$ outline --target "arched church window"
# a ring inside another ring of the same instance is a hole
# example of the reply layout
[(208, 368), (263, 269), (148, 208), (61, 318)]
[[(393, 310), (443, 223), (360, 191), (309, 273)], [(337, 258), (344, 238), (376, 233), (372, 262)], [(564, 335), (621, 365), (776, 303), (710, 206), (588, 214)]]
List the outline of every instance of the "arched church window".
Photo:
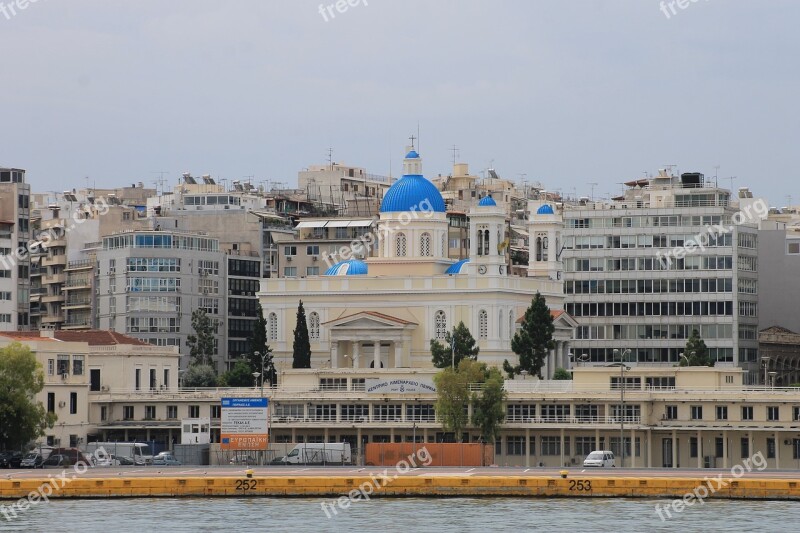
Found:
[(513, 339), (515, 332), (515, 320), (514, 316), (515, 316), (513, 309), (509, 312), (509, 339)]
[(478, 319), (478, 324), (479, 338), (484, 339), (488, 338), (488, 315), (486, 310), (480, 309)]
[(440, 340), (444, 340), (447, 330), (447, 321), (445, 311), (440, 310), (435, 313), (435, 339)]
[(536, 261), (542, 261), (542, 238), (537, 236), (536, 241)]
[(478, 239), (477, 248), (477, 255), (482, 257), (483, 253), (483, 231), (480, 229), (478, 229), (477, 234), (477, 241)]
[(427, 232), (423, 232), (420, 238), (420, 256), (427, 257), (432, 256), (432, 252), (431, 248), (432, 244), (431, 239), (431, 234)]
[(490, 243), (489, 235), (489, 231), (488, 229), (484, 231), (484, 253), (485, 257), (490, 255), (489, 248), (489, 241)]
[(406, 236), (402, 231), (396, 235), (395, 239), (396, 255), (398, 257), (405, 257), (407, 254), (407, 241)]
[(499, 310), (498, 321), (498, 329), (499, 335), (501, 339), (504, 334), (503, 326), (504, 320), (504, 314), (503, 309)]
[(319, 339), (320, 335), (320, 320), (319, 316), (317, 312), (310, 312), (308, 321), (309, 337), (311, 339)]

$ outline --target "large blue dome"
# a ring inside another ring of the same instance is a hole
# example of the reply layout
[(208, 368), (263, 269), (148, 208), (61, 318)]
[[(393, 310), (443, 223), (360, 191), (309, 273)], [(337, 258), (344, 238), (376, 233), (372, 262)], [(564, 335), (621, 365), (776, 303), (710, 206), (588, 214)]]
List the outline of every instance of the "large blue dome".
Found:
[(538, 209), (536, 214), (541, 215), (549, 215), (554, 214), (554, 210), (549, 204), (545, 204), (538, 208)]
[(497, 206), (497, 205), (494, 199), (489, 195), (483, 198), (479, 201), (478, 205), (482, 207), (493, 206)]
[(386, 192), (380, 206), (380, 212), (395, 212), (424, 211), (431, 210), (442, 213), (446, 211), (444, 201), (438, 189), (422, 175), (404, 175), (401, 179), (394, 183)]
[(345, 260), (332, 266), (325, 271), (324, 275), (329, 276), (341, 276), (364, 275), (368, 274), (368, 265), (363, 261), (355, 259)]

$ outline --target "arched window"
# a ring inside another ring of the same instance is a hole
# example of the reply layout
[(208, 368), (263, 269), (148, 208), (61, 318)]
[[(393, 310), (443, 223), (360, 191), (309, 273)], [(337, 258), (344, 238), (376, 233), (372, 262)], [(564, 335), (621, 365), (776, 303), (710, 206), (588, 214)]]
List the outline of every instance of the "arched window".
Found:
[(427, 257), (432, 255), (432, 249), (431, 234), (427, 232), (423, 232), (420, 237), (420, 256)]
[(503, 309), (499, 310), (498, 321), (498, 335), (501, 339), (502, 338), (504, 334), (503, 326), (504, 318), (504, 314)]
[(501, 243), (502, 243), (500, 231), (498, 231), (497, 234), (497, 254), (499, 255), (503, 255), (505, 249), (501, 248)]
[(542, 241), (541, 237), (537, 237), (536, 240), (536, 261), (542, 261)]
[(488, 338), (488, 315), (485, 310), (481, 309), (479, 312), (478, 321), (478, 326), (479, 338), (484, 339)]
[(483, 231), (480, 229), (478, 229), (477, 234), (477, 255), (482, 257), (483, 253)]
[(512, 310), (510, 311), (509, 312), (509, 339), (513, 339), (515, 332), (515, 314), (513, 310)]
[(446, 315), (444, 311), (440, 310), (435, 313), (435, 339), (440, 340), (444, 340), (447, 330), (447, 324)]
[(482, 255), (488, 256), (490, 255), (489, 248), (489, 244), (490, 240), (489, 235), (489, 231), (488, 229), (484, 231), (484, 254)]
[(407, 244), (406, 235), (400, 231), (395, 237), (396, 257), (405, 257), (407, 253)]
[(268, 315), (268, 319), (267, 323), (269, 340), (278, 340), (278, 321), (276, 313), (273, 312)]
[(308, 323), (309, 335), (310, 339), (319, 339), (320, 335), (320, 319), (318, 313), (312, 311), (309, 315)]

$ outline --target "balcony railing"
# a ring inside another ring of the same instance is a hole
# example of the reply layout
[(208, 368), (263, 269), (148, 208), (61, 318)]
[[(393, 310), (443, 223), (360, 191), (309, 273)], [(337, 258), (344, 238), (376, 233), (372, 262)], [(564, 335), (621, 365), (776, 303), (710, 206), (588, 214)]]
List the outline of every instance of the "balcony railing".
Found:
[(67, 269), (75, 269), (93, 266), (94, 262), (92, 259), (82, 259), (84, 260), (70, 261), (67, 264)]

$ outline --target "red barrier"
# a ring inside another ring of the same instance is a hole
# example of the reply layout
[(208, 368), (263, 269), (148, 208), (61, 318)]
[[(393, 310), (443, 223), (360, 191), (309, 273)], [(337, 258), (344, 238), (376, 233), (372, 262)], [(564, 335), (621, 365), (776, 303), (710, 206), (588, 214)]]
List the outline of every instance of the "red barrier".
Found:
[(494, 446), (480, 443), (368, 443), (365, 449), (365, 465), (370, 466), (393, 466), (404, 460), (410, 463), (409, 458), (413, 456), (417, 466), (488, 466), (494, 463)]

